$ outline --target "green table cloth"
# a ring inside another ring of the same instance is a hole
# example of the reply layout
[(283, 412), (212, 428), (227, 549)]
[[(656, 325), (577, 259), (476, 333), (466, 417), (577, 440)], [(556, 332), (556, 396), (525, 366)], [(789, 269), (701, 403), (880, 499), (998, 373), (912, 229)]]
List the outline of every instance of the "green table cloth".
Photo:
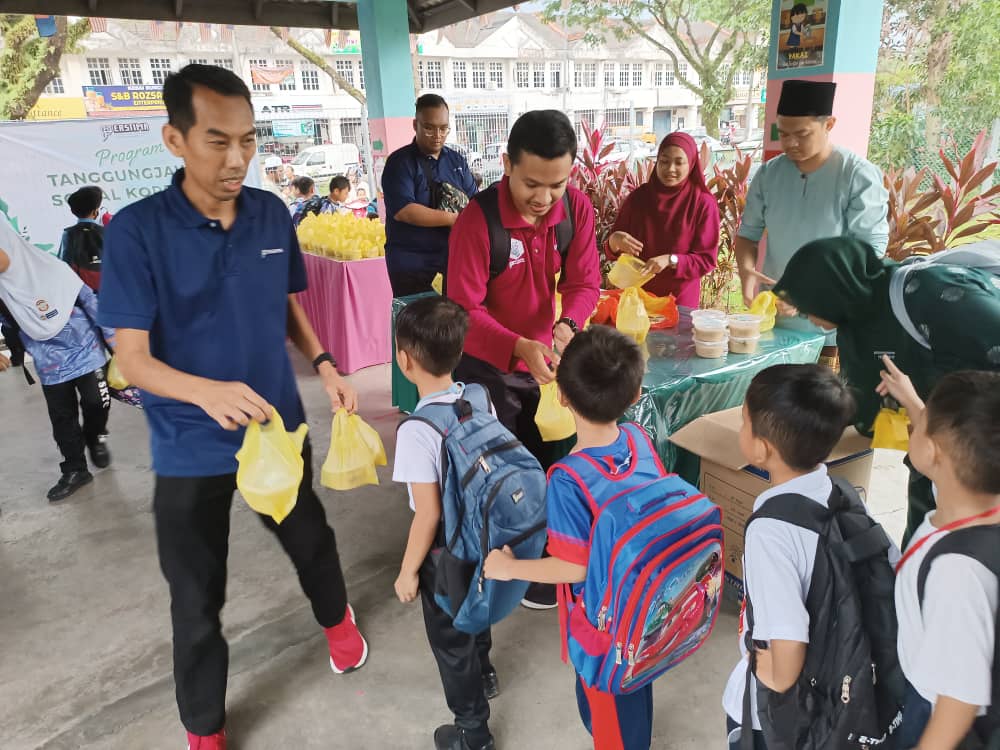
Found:
[(404, 377), (397, 364), (395, 355), (396, 351), (395, 340), (395, 322), (400, 311), (410, 303), (423, 297), (434, 296), (433, 292), (392, 299), (391, 330), (391, 341), (392, 345), (391, 362), (391, 393), (393, 406), (408, 414), (413, 412), (419, 400), (417, 388)]

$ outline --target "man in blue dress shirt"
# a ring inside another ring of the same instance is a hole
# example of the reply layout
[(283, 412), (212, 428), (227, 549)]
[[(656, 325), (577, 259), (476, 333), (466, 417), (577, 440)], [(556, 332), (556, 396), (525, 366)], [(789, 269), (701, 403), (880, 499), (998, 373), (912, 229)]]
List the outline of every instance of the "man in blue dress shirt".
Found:
[[(150, 430), (155, 484), (153, 507), (160, 564), (170, 589), (176, 695), (190, 750), (223, 750), (228, 653), (219, 618), (225, 599), (229, 520), (237, 466), (235, 456), (249, 421), (266, 422), (276, 410), (291, 429), (306, 420), (285, 343), (287, 337), (313, 363), (334, 408), (356, 409), (357, 394), (338, 374), (332, 357), (324, 352), (295, 295), (306, 288), (305, 266), (287, 208), (272, 193), (243, 186), (247, 170), (256, 150), (254, 115), (246, 84), (232, 72), (215, 66), (191, 65), (165, 80), (163, 96), (170, 120), (162, 132), (167, 148), (185, 163), (167, 190), (122, 209), (107, 231), (99, 317), (103, 324), (117, 329), (117, 358), (124, 378), (141, 389)], [(340, 674), (363, 666), (368, 649), (353, 620), (334, 536), (312, 486), (311, 450), (307, 442), (303, 451), (305, 468), (296, 505), (280, 525), (264, 515), (259, 518), (277, 537), (295, 565), (303, 589), (327, 637), (331, 669)]]
[(399, 297), (431, 291), (434, 276), (446, 273), (450, 230), (457, 218), (459, 207), (442, 200), (442, 195), (471, 197), (479, 191), (465, 157), (444, 145), (450, 130), (448, 105), (442, 97), (434, 94), (427, 94), (417, 99), (414, 123), (414, 141), (392, 153), (387, 159), (382, 178), (382, 186), (386, 208), (386, 262), (394, 296)]

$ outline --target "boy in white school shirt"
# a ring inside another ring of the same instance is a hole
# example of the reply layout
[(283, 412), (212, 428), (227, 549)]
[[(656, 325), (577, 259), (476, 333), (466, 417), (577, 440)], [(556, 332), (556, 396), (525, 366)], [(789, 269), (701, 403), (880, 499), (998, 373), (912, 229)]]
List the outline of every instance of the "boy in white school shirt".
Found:
[[(824, 462), (854, 419), (855, 402), (846, 384), (828, 368), (818, 365), (779, 365), (764, 370), (753, 379), (746, 396), (739, 445), (746, 461), (769, 472), (774, 486), (758, 496), (753, 509), (758, 512), (770, 498), (788, 494), (802, 495), (804, 502), (816, 502), (826, 507), (834, 489)], [(811, 622), (806, 603), (817, 553), (818, 534), (773, 518), (760, 518), (748, 527), (744, 547), (744, 586), (753, 603), (753, 640), (767, 645), (757, 651), (757, 678), (771, 690), (784, 693), (796, 684), (805, 663)], [(739, 643), (742, 657), (729, 678), (723, 698), (728, 733), (741, 726), (748, 659), (744, 642), (745, 618), (741, 612)], [(757, 712), (756, 683), (752, 683), (751, 701), (755, 750), (764, 750), (766, 745)], [(740, 740), (734, 740), (732, 750), (740, 749)]]
[[(393, 480), (407, 483), (414, 517), (395, 589), (400, 602), (408, 603), (421, 596), (427, 637), (438, 666), (447, 703), (455, 718), (454, 723), (438, 727), (434, 734), (435, 750), (493, 750), (495, 744), (487, 724), (490, 714), (488, 700), (499, 695), (499, 680), (490, 660), (491, 630), (473, 636), (455, 629), (451, 616), (438, 606), (434, 599), (435, 560), (432, 549), (442, 546), (441, 465), (442, 438), (435, 428), (414, 418), (403, 423), (398, 430)], [(396, 321), (397, 362), (404, 376), (416, 385), (421, 399), (416, 409), (431, 403), (454, 403), (462, 396), (466, 386), (453, 381), (451, 374), (461, 358), (468, 325), (468, 314), (460, 305), (444, 297), (428, 297), (413, 302), (401, 311)]]
[[(960, 747), (995, 747), (986, 740), (1000, 740), (1000, 712), (993, 704), (998, 595), (997, 564), (1000, 552), (1000, 373), (974, 372), (954, 373), (941, 378), (924, 406), (908, 378), (887, 358), (879, 391), (892, 396), (909, 412), (913, 425), (909, 454), (914, 466), (932, 481), (937, 490), (937, 509), (929, 512), (914, 534), (897, 569), (895, 597), (899, 625), (898, 655), (908, 683), (899, 750), (950, 750)], [(924, 574), (923, 601), (918, 592), (918, 579)], [(973, 540), (977, 538), (982, 544), (977, 553)]]

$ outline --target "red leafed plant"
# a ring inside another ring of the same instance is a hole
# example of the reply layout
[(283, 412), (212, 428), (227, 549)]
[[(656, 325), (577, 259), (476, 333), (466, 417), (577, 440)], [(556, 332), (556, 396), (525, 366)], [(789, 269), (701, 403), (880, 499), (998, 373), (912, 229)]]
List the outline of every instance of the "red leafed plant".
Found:
[(931, 174), (932, 186), (926, 190), (920, 189), (927, 176), (927, 169), (916, 171), (911, 167), (904, 170), (890, 170), (885, 174), (884, 183), (889, 193), (888, 215), (890, 232), (887, 254), (892, 259), (901, 260), (912, 255), (924, 255), (938, 252), (958, 244), (960, 240), (972, 237), (995, 225), (1000, 225), (1000, 183), (982, 191), (982, 187), (997, 171), (998, 162), (986, 163), (987, 135), (983, 130), (976, 138), (970, 151), (963, 156), (955, 153), (956, 147), (952, 144), (953, 157), (942, 150), (938, 152), (949, 177), (947, 182), (936, 174)]
[[(752, 164), (751, 154), (744, 155), (739, 149), (735, 149), (736, 160), (732, 166), (721, 168), (717, 165), (713, 166), (714, 174), (707, 183), (717, 201), (721, 220), (718, 259), (716, 267), (702, 279), (701, 294), (701, 307), (724, 309), (728, 311), (734, 298), (733, 291), (737, 270), (734, 249), (734, 243), (746, 202), (750, 181), (749, 177)], [(707, 144), (703, 143), (701, 149), (701, 163), (711, 163), (711, 154)]]

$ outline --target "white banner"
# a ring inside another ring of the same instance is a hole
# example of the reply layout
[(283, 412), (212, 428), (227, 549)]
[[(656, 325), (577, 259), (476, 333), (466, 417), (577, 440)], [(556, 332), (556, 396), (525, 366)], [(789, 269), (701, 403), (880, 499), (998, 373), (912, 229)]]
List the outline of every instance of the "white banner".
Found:
[[(103, 210), (113, 214), (126, 205), (151, 195), (170, 185), (174, 173), (183, 165), (167, 149), (162, 140), (161, 131), (165, 117), (131, 117), (120, 119), (4, 123), (0, 126), (0, 211), (31, 243), (51, 252), (57, 252), (63, 229), (76, 221), (66, 202), (68, 196), (84, 185), (97, 185), (105, 192)], [(260, 186), (260, 173), (256, 158), (249, 170), (246, 181), (247, 185)]]

